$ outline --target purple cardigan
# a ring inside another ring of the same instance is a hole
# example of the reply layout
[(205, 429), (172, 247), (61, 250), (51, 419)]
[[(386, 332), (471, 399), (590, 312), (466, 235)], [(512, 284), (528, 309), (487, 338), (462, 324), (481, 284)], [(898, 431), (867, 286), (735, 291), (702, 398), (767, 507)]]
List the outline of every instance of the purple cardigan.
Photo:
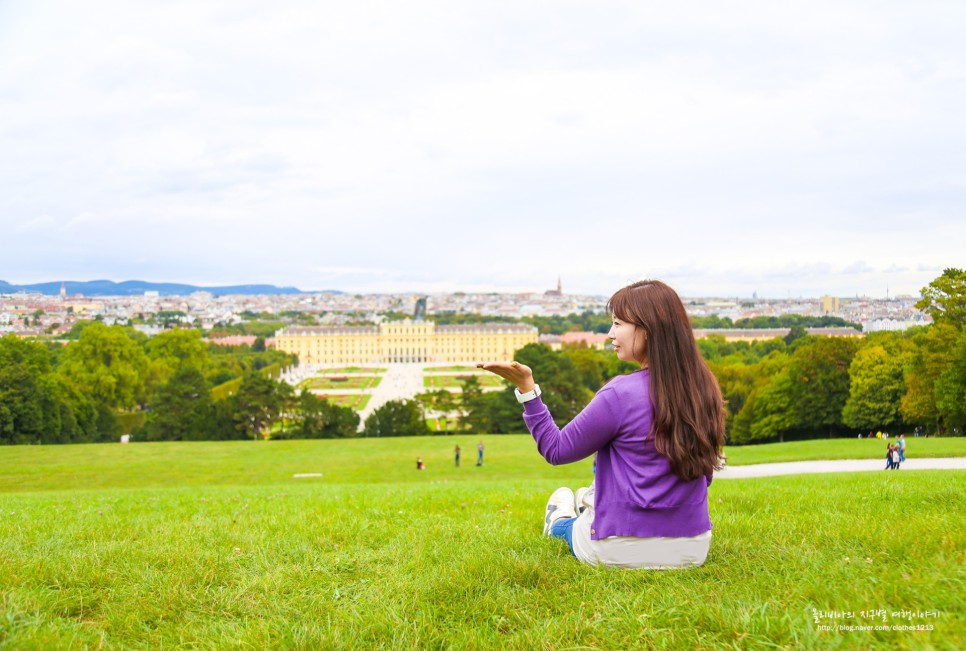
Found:
[(595, 514), (590, 537), (595, 540), (615, 536), (646, 537), (692, 537), (709, 531), (711, 527), (708, 506), (708, 490), (712, 476), (685, 482), (671, 473), (669, 460), (655, 449), (653, 437), (649, 437), (652, 420), (649, 379), (649, 371), (645, 369), (612, 379), (574, 419), (562, 429), (555, 424), (548, 409), (540, 398), (525, 403), (523, 418), (542, 456), (553, 465), (572, 463), (598, 453), (595, 483)]

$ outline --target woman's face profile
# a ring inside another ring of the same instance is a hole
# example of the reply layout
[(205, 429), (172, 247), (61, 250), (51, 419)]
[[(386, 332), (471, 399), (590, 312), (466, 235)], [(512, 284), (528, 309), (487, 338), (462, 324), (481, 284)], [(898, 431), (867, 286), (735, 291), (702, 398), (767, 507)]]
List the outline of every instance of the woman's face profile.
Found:
[(646, 339), (644, 330), (636, 325), (624, 321), (615, 316), (612, 320), (612, 326), (607, 337), (612, 340), (615, 352), (621, 361), (635, 362), (643, 366), (646, 361)]

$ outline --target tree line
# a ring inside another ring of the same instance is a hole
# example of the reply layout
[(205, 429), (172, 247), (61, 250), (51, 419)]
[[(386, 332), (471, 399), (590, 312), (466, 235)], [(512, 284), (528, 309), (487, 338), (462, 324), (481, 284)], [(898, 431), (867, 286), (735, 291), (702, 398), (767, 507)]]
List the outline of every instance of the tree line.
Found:
[(297, 361), (294, 356), (262, 346), (220, 346), (204, 343), (200, 330), (171, 329), (151, 338), (129, 327), (92, 322), (76, 325), (71, 344), (24, 340), (11, 334), (0, 339), (0, 444), (114, 442), (122, 431), (130, 431), (141, 440), (177, 440), (262, 438), (275, 428), (275, 438), (354, 435), (360, 418), (351, 409), (338, 407), (308, 393), (297, 395), (289, 385), (274, 380), (281, 370)]
[[(169, 330), (151, 338), (127, 327), (88, 322), (75, 328), (76, 341), (66, 346), (23, 340), (11, 335), (0, 339), (0, 443), (62, 443), (116, 440), (123, 417), (136, 416), (135, 436), (147, 440), (321, 437), (358, 436), (359, 415), (272, 378), (297, 359), (280, 351), (207, 345), (197, 330)], [(948, 268), (925, 289), (917, 306), (931, 315), (934, 324), (904, 331), (872, 333), (860, 338), (837, 338), (806, 335), (803, 327), (793, 327), (787, 337), (755, 342), (729, 342), (715, 335), (697, 341), (726, 398), (728, 441), (737, 444), (907, 429), (918, 426), (939, 434), (961, 434), (966, 424), (966, 271)], [(425, 417), (446, 421), (448, 431), (500, 433), (521, 432), (520, 408), (510, 387), (486, 393), (472, 376), (458, 395), (445, 391), (424, 392), (413, 400), (388, 402), (368, 417), (361, 432), (365, 436), (393, 436), (431, 433)], [(532, 367), (555, 419), (561, 426), (572, 419), (609, 378), (634, 369), (611, 353), (574, 344), (556, 352), (541, 344), (530, 344), (516, 352), (515, 359)]]

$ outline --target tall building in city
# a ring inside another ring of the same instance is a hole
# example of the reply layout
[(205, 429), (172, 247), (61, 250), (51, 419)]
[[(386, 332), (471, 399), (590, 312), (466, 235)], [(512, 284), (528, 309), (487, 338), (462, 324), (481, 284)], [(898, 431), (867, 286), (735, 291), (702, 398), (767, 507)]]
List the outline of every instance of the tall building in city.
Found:
[(438, 326), (432, 321), (405, 320), (384, 323), (377, 326), (334, 327), (330, 326), (290, 327), (278, 331), (275, 336), (277, 349), (298, 355), (300, 363), (322, 365), (342, 365), (404, 363), (468, 362), (511, 359), (515, 351), (528, 344), (537, 342), (538, 332), (535, 327), (524, 324), (495, 324), (456, 326)]
[(831, 314), (839, 312), (840, 308), (839, 297), (825, 295), (821, 297), (822, 312), (825, 314)]

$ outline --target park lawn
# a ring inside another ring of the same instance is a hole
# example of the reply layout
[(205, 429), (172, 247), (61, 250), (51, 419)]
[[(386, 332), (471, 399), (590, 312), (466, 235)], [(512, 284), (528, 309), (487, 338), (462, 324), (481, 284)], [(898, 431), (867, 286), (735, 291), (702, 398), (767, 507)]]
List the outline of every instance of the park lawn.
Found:
[[(539, 534), (545, 497), (562, 482), (575, 486), (591, 480), (586, 462), (552, 469), (534, 453), (516, 454), (517, 437), (485, 436), (487, 465), (453, 467), (453, 444), (470, 451), (478, 437), (439, 436), (404, 439), (53, 446), (0, 449), (0, 580), (5, 615), (0, 620), (0, 648), (288, 648), (635, 649), (640, 648), (957, 649), (966, 635), (964, 590), (966, 471), (810, 475), (721, 481), (711, 484), (711, 513), (715, 526), (711, 554), (705, 567), (684, 571), (627, 571), (583, 566), (570, 557), (564, 544)], [(884, 610), (887, 624), (932, 626), (924, 631), (823, 631), (819, 626), (879, 624), (861, 612)], [(294, 479), (291, 471), (324, 473), (321, 478)], [(428, 461), (424, 472), (414, 470), (417, 451)], [(12, 478), (30, 479), (30, 489), (11, 482)], [(42, 466), (38, 473), (17, 467), (26, 464)], [(854, 614), (848, 621), (828, 614)]]
[[(464, 385), (465, 376), (453, 375), (430, 375), (423, 377), (423, 385), (431, 389), (450, 388), (455, 388), (462, 389)], [(506, 382), (497, 376), (490, 374), (475, 374), (480, 386), (484, 388), (493, 387), (501, 387), (508, 386)]]
[(383, 374), (388, 370), (387, 368), (347, 366), (348, 367), (328, 368), (321, 369), (319, 372), (327, 375), (346, 374)]
[(378, 376), (342, 376), (341, 378), (315, 377), (304, 380), (299, 386), (313, 391), (335, 389), (369, 389), (377, 387), (380, 383), (382, 378)]
[(476, 366), (460, 365), (455, 365), (453, 366), (423, 367), (423, 373), (470, 373), (480, 371)]
[[(539, 456), (529, 434), (509, 435), (448, 434), (416, 437), (258, 441), (134, 442), (128, 445), (98, 444), (39, 446), (0, 446), (0, 493), (59, 489), (168, 487), (182, 485), (226, 485), (288, 482), (295, 473), (322, 473), (324, 483), (386, 483), (414, 481), (411, 471), (417, 456), (422, 457), (429, 471), (419, 476), (418, 481), (461, 482), (476, 478), (453, 466), (453, 449), (457, 444), (463, 449), (464, 465), (471, 452), (475, 463), (476, 443), (484, 442), (487, 478), (492, 481), (512, 481), (522, 477), (553, 478), (562, 484), (578, 485), (592, 475), (591, 459), (563, 466), (548, 466)], [(726, 448), (729, 465), (814, 459), (879, 458), (879, 445), (856, 449), (857, 440), (832, 439)], [(929, 438), (910, 443), (909, 458), (966, 456), (966, 438)]]
[(315, 394), (320, 398), (324, 399), (336, 405), (344, 407), (348, 407), (356, 411), (362, 411), (372, 396), (368, 394)]

